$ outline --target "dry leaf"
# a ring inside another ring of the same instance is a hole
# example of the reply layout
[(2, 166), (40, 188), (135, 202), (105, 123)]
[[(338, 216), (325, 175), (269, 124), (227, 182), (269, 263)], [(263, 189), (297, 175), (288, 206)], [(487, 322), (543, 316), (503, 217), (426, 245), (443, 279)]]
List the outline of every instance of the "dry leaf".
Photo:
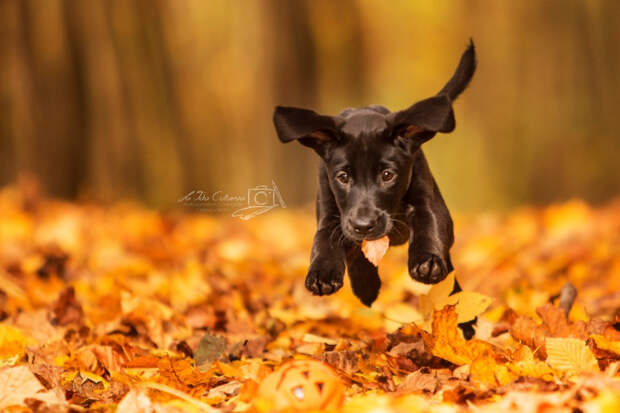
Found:
[(596, 359), (587, 345), (585, 341), (573, 338), (558, 338), (546, 337), (545, 344), (547, 355), (547, 363), (556, 370), (572, 374), (584, 372), (598, 372), (599, 368)]
[(455, 305), (455, 309), (458, 315), (458, 323), (466, 322), (471, 320), (485, 312), (489, 305), (493, 302), (492, 298), (479, 293), (466, 291), (462, 291), (446, 298), (444, 305)]
[(27, 346), (36, 343), (33, 339), (24, 334), (20, 329), (10, 326), (4, 324), (0, 324), (0, 367), (14, 364), (17, 360), (25, 354), (25, 350)]
[(376, 240), (363, 240), (361, 249), (366, 259), (374, 265), (377, 266), (387, 251), (389, 247), (389, 238), (387, 235), (383, 237)]
[(536, 378), (542, 378), (546, 380), (553, 380), (553, 372), (549, 366), (544, 362), (535, 358), (531, 349), (527, 346), (523, 345), (513, 354), (513, 361), (508, 364), (508, 368), (517, 375), (520, 376)]
[(433, 337), (432, 354), (449, 361), (459, 366), (471, 363), (475, 360), (481, 358), (494, 357), (496, 353), (495, 347), (490, 343), (475, 339), (467, 341), (463, 338), (458, 326), (457, 315), (454, 306), (446, 306), (440, 311), (434, 311), (432, 325)]
[(201, 339), (197, 349), (194, 352), (194, 358), (198, 367), (203, 370), (208, 368), (214, 361), (221, 357), (226, 348), (226, 340), (221, 337), (207, 333)]
[(447, 275), (445, 279), (438, 283), (433, 285), (432, 286), (428, 293), (420, 296), (419, 301), (420, 310), (424, 316), (425, 319), (430, 319), (434, 310), (440, 310), (445, 306), (445, 301), (450, 294), (454, 287), (455, 274), (454, 271)]
[(137, 389), (133, 389), (127, 393), (120, 402), (117, 407), (117, 412), (138, 413), (153, 413), (155, 410), (155, 406), (145, 392)]
[(620, 357), (620, 341), (612, 341), (608, 339), (602, 335), (596, 334), (591, 336), (595, 343), (598, 349), (605, 350), (614, 353)]
[(498, 361), (506, 357), (491, 344), (482, 340), (474, 339), (467, 341), (463, 338), (458, 328), (457, 315), (454, 306), (447, 306), (440, 311), (433, 312), (433, 339), (432, 354), (460, 366), (470, 364), (469, 372), (472, 382), (495, 386), (506, 384), (518, 377), (502, 362)]
[(426, 374), (418, 370), (406, 376), (404, 380), (398, 387), (398, 391), (408, 393), (422, 392), (435, 393), (438, 387), (439, 383), (437, 377), (431, 374)]
[[(616, 246), (620, 229), (620, 203), (589, 209), (587, 225), (560, 238), (556, 230), (574, 222), (573, 203), (559, 207), (569, 213), (557, 215), (548, 226), (549, 208), (530, 208), (508, 214), (459, 220), (451, 260), (467, 284), (481, 289), (452, 294), (454, 273), (437, 285), (414, 288), (407, 269), (408, 247), (403, 245), (381, 259), (381, 296), (372, 308), (362, 307), (348, 287), (328, 297), (310, 297), (303, 284), (314, 221), (291, 210), (274, 211), (248, 221), (174, 211), (154, 212), (133, 204), (85, 205), (39, 199), (36, 209), (25, 209), (19, 190), (0, 188), (0, 367), (1, 402), (18, 403), (17, 411), (97, 410), (102, 412), (253, 411), (260, 384), (276, 367), (294, 360), (317, 358), (335, 368), (327, 375), (311, 379), (311, 370), (297, 369), (294, 377), (286, 375), (287, 397), (327, 395), (325, 384), (337, 376), (346, 392), (344, 411), (459, 411), (474, 407), (482, 413), (500, 411), (618, 411), (620, 386), (617, 381), (620, 335), (620, 252)], [(568, 319), (550, 299), (569, 280), (580, 296)], [(465, 341), (457, 324), (483, 312), (490, 300), (482, 291), (500, 302), (481, 319), (475, 340)], [(4, 375), (18, 370), (27, 374), (23, 386), (11, 387), (17, 381)], [(62, 241), (57, 249), (48, 243)]]
[(455, 276), (453, 271), (440, 283), (433, 285), (428, 294), (420, 296), (419, 300), (420, 310), (425, 319), (429, 319), (435, 310), (440, 310), (447, 305), (455, 305), (458, 316), (458, 323), (468, 322), (485, 311), (493, 301), (492, 298), (479, 293), (464, 291), (451, 295), (449, 294), (453, 291)]
[(332, 339), (323, 337), (316, 335), (308, 333), (306, 333), (303, 337), (302, 341), (303, 341), (307, 343), (321, 343), (329, 345), (336, 345), (337, 341)]
[(514, 373), (510, 371), (506, 365), (497, 362), (493, 353), (487, 353), (475, 359), (470, 366), (470, 381), (478, 383), (483, 383), (490, 386), (499, 386), (508, 384), (517, 377)]
[(56, 302), (54, 303), (50, 319), (50, 323), (54, 325), (64, 326), (71, 323), (79, 323), (83, 316), (83, 311), (81, 305), (77, 300), (75, 296), (75, 289), (71, 286), (61, 292)]
[(229, 382), (215, 387), (209, 390), (207, 397), (210, 399), (215, 399), (224, 400), (231, 396), (237, 395), (240, 391), (242, 386), (241, 382), (233, 380)]
[(0, 369), (0, 410), (5, 409), (10, 406), (25, 406), (24, 400), (28, 398), (36, 399), (48, 404), (62, 404), (66, 401), (52, 391), (46, 391), (31, 371), (25, 366), (17, 366), (3, 369)]

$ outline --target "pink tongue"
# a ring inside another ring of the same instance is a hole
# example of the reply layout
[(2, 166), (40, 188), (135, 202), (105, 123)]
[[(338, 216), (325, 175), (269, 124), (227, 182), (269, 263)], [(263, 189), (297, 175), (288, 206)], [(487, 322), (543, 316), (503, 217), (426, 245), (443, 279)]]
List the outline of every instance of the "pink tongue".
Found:
[(362, 251), (367, 260), (373, 264), (373, 265), (377, 266), (385, 254), (389, 246), (389, 238), (387, 235), (379, 239), (370, 241), (364, 240), (362, 243)]

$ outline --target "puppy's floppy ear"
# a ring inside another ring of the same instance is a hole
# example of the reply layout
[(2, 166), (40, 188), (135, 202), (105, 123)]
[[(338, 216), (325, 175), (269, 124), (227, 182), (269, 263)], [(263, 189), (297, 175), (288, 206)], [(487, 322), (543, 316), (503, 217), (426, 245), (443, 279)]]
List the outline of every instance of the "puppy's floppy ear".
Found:
[(417, 102), (407, 109), (389, 115), (388, 119), (395, 131), (398, 135), (409, 140), (416, 145), (420, 145), (433, 137), (437, 132), (448, 133), (454, 130), (455, 126), (454, 114), (452, 108), (452, 103), (449, 97), (445, 95), (436, 96)]
[(476, 67), (476, 53), (472, 39), (464, 52), (452, 77), (441, 90), (438, 95), (416, 103), (407, 109), (390, 115), (390, 121), (396, 133), (406, 139), (409, 145), (420, 145), (433, 137), (438, 132), (449, 133), (456, 127), (452, 107), (452, 101), (458, 97), (466, 88), (474, 75)]
[(329, 142), (338, 139), (338, 128), (342, 121), (339, 117), (321, 115), (311, 110), (291, 107), (276, 106), (273, 117), (273, 121), (279, 138), (284, 143), (297, 140), (302, 144), (312, 148), (321, 155), (324, 145)]

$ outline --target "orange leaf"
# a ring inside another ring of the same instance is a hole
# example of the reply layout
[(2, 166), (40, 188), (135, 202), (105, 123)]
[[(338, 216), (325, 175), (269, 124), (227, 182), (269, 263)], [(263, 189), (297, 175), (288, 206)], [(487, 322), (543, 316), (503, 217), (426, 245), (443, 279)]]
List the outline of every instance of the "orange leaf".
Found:
[(377, 240), (364, 240), (362, 243), (362, 251), (367, 260), (373, 264), (373, 265), (377, 266), (387, 251), (389, 244), (389, 238), (387, 235)]
[(458, 316), (454, 306), (449, 305), (444, 307), (441, 311), (435, 311), (433, 314), (432, 329), (433, 333), (433, 346), (432, 353), (436, 356), (442, 358), (460, 366), (461, 365), (468, 364), (481, 357), (485, 357), (496, 354), (496, 348), (491, 343), (476, 339), (466, 341), (458, 328)]

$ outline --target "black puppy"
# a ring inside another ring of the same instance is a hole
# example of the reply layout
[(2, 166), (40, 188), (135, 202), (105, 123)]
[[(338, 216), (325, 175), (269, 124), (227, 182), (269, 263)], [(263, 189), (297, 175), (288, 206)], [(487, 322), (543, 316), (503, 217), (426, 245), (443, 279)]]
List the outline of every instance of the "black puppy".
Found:
[[(337, 116), (326, 116), (307, 109), (279, 106), (275, 108), (274, 123), (279, 138), (283, 143), (296, 140), (316, 151), (321, 158), (319, 170), (319, 189), (316, 203), (318, 226), (311, 253), (311, 263), (304, 285), (315, 295), (331, 294), (342, 287), (346, 263), (354, 294), (366, 305), (370, 306), (377, 298), (381, 283), (376, 267), (367, 260), (361, 252), (362, 240), (373, 240), (389, 235), (390, 245), (399, 245), (409, 240), (409, 273), (413, 279), (428, 284), (439, 283), (453, 270), (449, 252), (454, 240), (451, 217), (432, 175), (420, 146), (439, 132), (448, 133), (454, 130), (455, 122), (452, 103), (470, 82), (476, 67), (475, 49), (472, 41), (461, 59), (453, 76), (437, 95), (418, 102), (403, 111), (392, 112), (381, 106), (372, 106), (356, 109), (346, 109)], [(466, 337), (471, 337), (474, 332), (471, 323), (461, 326)], [(454, 292), (461, 290), (455, 281)]]

